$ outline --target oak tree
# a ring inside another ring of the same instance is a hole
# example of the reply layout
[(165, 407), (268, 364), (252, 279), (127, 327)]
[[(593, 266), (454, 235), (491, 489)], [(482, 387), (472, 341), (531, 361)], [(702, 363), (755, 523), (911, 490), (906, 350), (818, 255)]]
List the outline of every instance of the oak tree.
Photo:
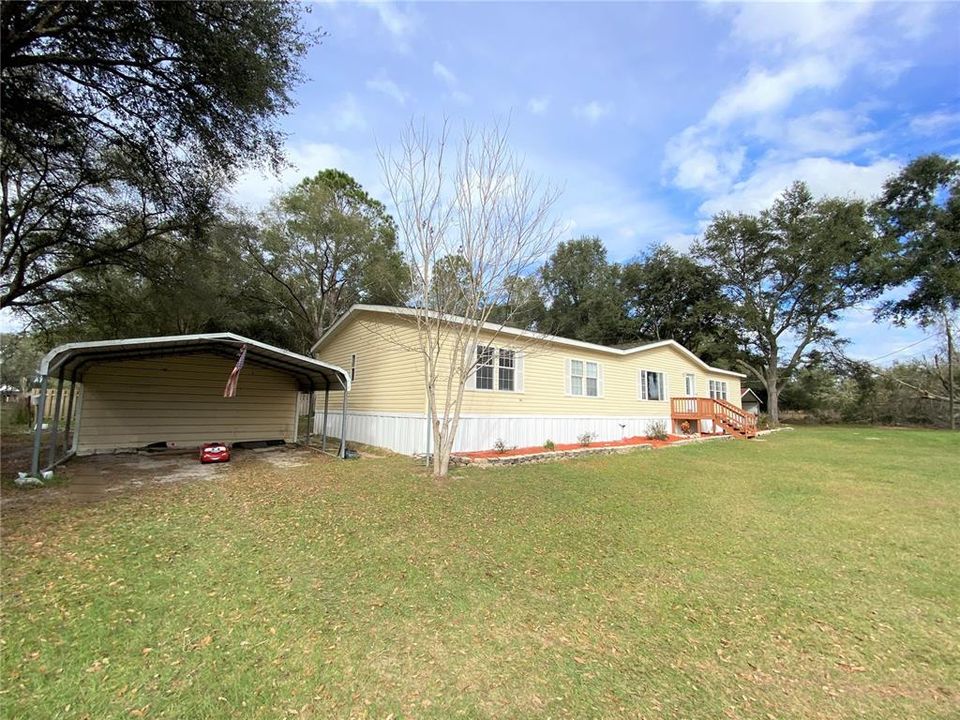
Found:
[(779, 424), (779, 393), (790, 374), (799, 367), (810, 349), (838, 338), (831, 324), (842, 312), (877, 294), (875, 286), (880, 244), (862, 201), (839, 198), (816, 199), (804, 183), (797, 182), (780, 195), (769, 208), (756, 215), (721, 213), (715, 217), (694, 249), (695, 257), (709, 265), (719, 275), (725, 292), (735, 305), (742, 327), (744, 349), (756, 355), (758, 361), (739, 360), (739, 364), (760, 381), (767, 391), (767, 402), (771, 425)]

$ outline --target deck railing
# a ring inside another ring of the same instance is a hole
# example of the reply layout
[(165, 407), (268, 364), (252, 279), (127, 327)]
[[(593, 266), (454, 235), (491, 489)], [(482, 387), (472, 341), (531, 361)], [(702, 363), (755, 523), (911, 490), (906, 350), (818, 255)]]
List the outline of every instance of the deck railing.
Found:
[(756, 434), (756, 416), (740, 408), (725, 400), (699, 397), (673, 397), (671, 401), (671, 414), (674, 419), (708, 419), (718, 422), (724, 426), (729, 426), (746, 435)]

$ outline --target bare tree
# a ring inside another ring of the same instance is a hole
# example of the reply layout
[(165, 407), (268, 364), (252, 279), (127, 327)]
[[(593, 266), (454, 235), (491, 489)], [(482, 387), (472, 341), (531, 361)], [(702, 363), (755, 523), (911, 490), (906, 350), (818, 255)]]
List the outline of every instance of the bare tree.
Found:
[(551, 215), (559, 190), (533, 176), (508, 146), (506, 127), (497, 123), (477, 131), (466, 126), (453, 145), (448, 123), (434, 137), (424, 123), (411, 122), (401, 135), (397, 152), (380, 150), (380, 162), (386, 186), (395, 209), (400, 241), (410, 266), (417, 353), (421, 360), (433, 439), (433, 475), (446, 476), (460, 420), (465, 385), (486, 354), (473, 348), (489, 346), (492, 317), (498, 319), (495, 328), (510, 324), (510, 313), (501, 312), (509, 303), (514, 278), (527, 274), (555, 243), (561, 229)]

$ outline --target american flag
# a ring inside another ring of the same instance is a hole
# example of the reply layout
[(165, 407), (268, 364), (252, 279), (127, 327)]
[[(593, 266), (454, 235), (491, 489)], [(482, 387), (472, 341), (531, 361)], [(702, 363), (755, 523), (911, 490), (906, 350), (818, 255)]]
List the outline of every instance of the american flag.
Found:
[(236, 393), (239, 374), (243, 367), (247, 350), (247, 346), (244, 344), (242, 346), (235, 366), (231, 372), (225, 387), (223, 396), (226, 398), (235, 397)]

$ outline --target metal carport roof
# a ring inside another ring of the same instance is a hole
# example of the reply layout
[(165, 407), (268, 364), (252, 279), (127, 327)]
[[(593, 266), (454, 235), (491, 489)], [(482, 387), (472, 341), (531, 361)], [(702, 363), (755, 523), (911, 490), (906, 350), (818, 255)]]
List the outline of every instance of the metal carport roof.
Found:
[(81, 381), (84, 370), (95, 362), (198, 353), (210, 353), (236, 358), (242, 346), (247, 345), (246, 362), (286, 372), (296, 378), (302, 391), (322, 390), (328, 387), (350, 391), (350, 373), (336, 366), (231, 333), (211, 333), (190, 335), (153, 337), (70, 343), (58, 346), (43, 356), (39, 366), (39, 375), (44, 376), (58, 375), (62, 372), (66, 378)]

